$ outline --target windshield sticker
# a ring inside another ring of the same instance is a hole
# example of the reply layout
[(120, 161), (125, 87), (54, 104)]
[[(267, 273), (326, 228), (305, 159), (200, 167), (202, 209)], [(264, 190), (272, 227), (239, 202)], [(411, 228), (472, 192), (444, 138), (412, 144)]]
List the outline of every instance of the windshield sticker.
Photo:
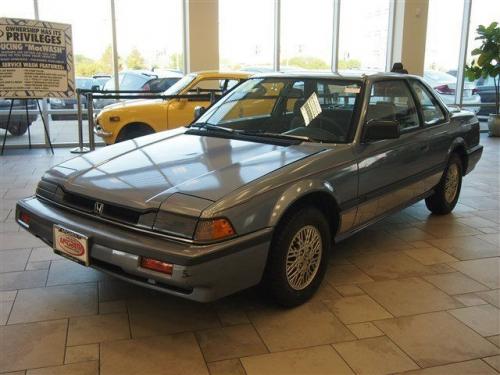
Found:
[(306, 127), (311, 123), (311, 121), (315, 119), (322, 111), (318, 98), (315, 92), (313, 93), (300, 108), (301, 113), (304, 119), (304, 123)]
[(344, 92), (347, 93), (354, 94), (358, 94), (360, 91), (360, 87), (358, 86), (346, 86)]

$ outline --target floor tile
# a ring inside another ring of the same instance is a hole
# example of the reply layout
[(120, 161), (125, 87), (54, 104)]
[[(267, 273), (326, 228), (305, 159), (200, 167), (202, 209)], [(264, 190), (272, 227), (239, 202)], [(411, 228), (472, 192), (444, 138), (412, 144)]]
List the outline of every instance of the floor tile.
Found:
[(459, 302), (463, 304), (465, 306), (474, 306), (478, 305), (487, 304), (487, 302), (474, 294), (475, 293), (471, 293), (467, 294), (455, 295), (453, 297)]
[(127, 312), (126, 302), (118, 300), (118, 301), (99, 302), (99, 313), (101, 314), (116, 313), (122, 313)]
[(495, 289), (500, 288), (500, 257), (495, 258), (489, 258), (465, 261), (458, 262), (450, 264), (452, 267), (490, 288)]
[(219, 327), (220, 325), (217, 315), (213, 308), (206, 306), (201, 307), (199, 303), (184, 300), (169, 296), (164, 296), (160, 298), (148, 300), (134, 300), (128, 302), (128, 307), (132, 336), (133, 338), (159, 335), (163, 335), (180, 332), (200, 330)]
[(390, 318), (393, 316), (370, 297), (366, 295), (358, 296), (346, 297), (327, 302), (325, 304), (344, 324), (357, 323)]
[(58, 321), (42, 322), (4, 326), (0, 326), (0, 363), (0, 372), (14, 371), (26, 369), (59, 365), (63, 363), (67, 325), (67, 320), (56, 320)]
[(459, 320), (483, 336), (491, 336), (500, 334), (500, 309), (490, 305), (478, 305), (480, 306), (475, 306), (452, 310), (448, 311)]
[(207, 364), (210, 374), (211, 375), (246, 375), (246, 374), (239, 359), (232, 359), (228, 360), (213, 362)]
[(438, 223), (432, 223), (426, 222), (419, 228), (437, 238), (448, 238), (465, 236), (476, 235), (481, 233), (470, 226), (462, 224), (457, 221), (456, 222)]
[(447, 253), (443, 251), (433, 247), (424, 247), (426, 248), (421, 248), (406, 250), (404, 251), (407, 255), (425, 265), (430, 265), (444, 263), (453, 262), (458, 260)]
[(425, 369), (407, 372), (405, 375), (494, 375), (497, 373), (484, 362), (480, 360), (472, 360), (463, 362), (427, 368)]
[(346, 297), (351, 296), (355, 296), (364, 294), (364, 291), (355, 285), (341, 285), (334, 288), (343, 296)]
[(0, 251), (0, 273), (6, 272), (19, 271), (24, 271), (29, 255), (31, 251), (30, 249), (18, 249), (16, 250), (8, 250)]
[(36, 248), (33, 248), (30, 257), (29, 256), (29, 261), (34, 261), (32, 262), (41, 261), (61, 260), (65, 259), (59, 255), (55, 254), (52, 248), (48, 247), (40, 247)]
[(500, 308), (500, 289), (497, 289), (493, 290), (474, 293), (479, 297), (492, 305), (497, 306), (495, 307)]
[(99, 360), (99, 344), (86, 344), (88, 345), (71, 346), (66, 348), (65, 360), (65, 364), (75, 363), (79, 362), (83, 362)]
[(99, 288), (99, 301), (103, 302), (119, 300), (138, 299), (142, 299), (148, 297), (161, 296), (163, 295), (158, 292), (152, 290), (119, 280), (111, 279), (107, 279), (98, 283)]
[(348, 324), (347, 327), (357, 338), (361, 339), (365, 338), (381, 336), (384, 335), (383, 332), (378, 329), (373, 323), (369, 322), (366, 322), (362, 323)]
[(483, 358), (483, 360), (487, 363), (497, 371), (500, 372), (500, 355), (497, 355), (495, 356)]
[(0, 325), (4, 325), (6, 324), (10, 314), (14, 301), (0, 301)]
[(194, 336), (191, 332), (166, 336), (160, 336), (137, 339), (106, 342), (101, 344), (101, 360), (100, 375), (119, 375), (165, 374), (167, 368), (169, 373), (177, 375), (208, 375), (208, 371), (201, 352)]
[(384, 253), (368, 254), (351, 258), (352, 262), (375, 280), (393, 279), (417, 276), (430, 274), (429, 269), (414, 259), (410, 257), (403, 252), (382, 252)]
[(28, 261), (26, 265), (25, 271), (26, 270), (48, 270), (50, 267), (50, 261)]
[(37, 369), (29, 370), (27, 371), (26, 375), (84, 375), (99, 375), (99, 365), (97, 361), (92, 361), (90, 362), (84, 362), (80, 363), (68, 364), (60, 366), (49, 367)]
[(19, 249), (23, 249), (37, 247), (41, 247), (45, 245), (41, 240), (24, 230), (20, 232), (11, 232), (2, 234), (2, 240), (0, 243), (0, 251), (4, 250)]
[(34, 271), (26, 271), (12, 272), (4, 273), (0, 274), (0, 291), (7, 291), (19, 289), (34, 288), (44, 286), (46, 281), (47, 275), (47, 270), (36, 270)]
[(227, 327), (211, 329), (197, 332), (196, 335), (203, 354), (206, 361), (209, 362), (255, 355), (267, 353), (268, 351), (266, 347), (251, 324), (246, 324)]
[(325, 278), (331, 285), (335, 286), (347, 284), (351, 284), (362, 283), (372, 281), (374, 280), (368, 276), (357, 267), (353, 265), (341, 265), (339, 266), (335, 266), (329, 267)]
[(432, 313), (398, 318), (375, 322), (374, 324), (380, 329), (421, 367), (431, 367), (449, 363), (469, 360), (497, 354), (498, 348), (449, 314), (445, 312)]
[(432, 240), (430, 241), (431, 245), (444, 251), (456, 258), (462, 260), (468, 260), (482, 258), (487, 258), (495, 256), (500, 256), (500, 249), (492, 244), (482, 240), (476, 236), (468, 236), (464, 237), (459, 237), (453, 238)]
[(65, 318), (75, 316), (88, 315), (97, 313), (97, 297), (96, 286), (91, 284), (81, 284), (77, 285), (70, 285), (31, 289), (27, 289), (19, 291), (10, 316), (8, 324)]
[(265, 310), (255, 311), (249, 313), (249, 317), (263, 340), (271, 352), (278, 351), (351, 340), (356, 339), (345, 326), (321, 303), (310, 303), (288, 310), (269, 308)]
[(395, 316), (400, 316), (418, 314), (428, 312), (444, 310), (455, 308), (462, 307), (460, 303), (437, 288), (421, 279), (417, 278), (407, 278), (409, 279), (391, 280), (383, 281), (372, 283), (360, 284), (360, 287), (377, 302), (381, 305), (388, 311)]
[(353, 374), (353, 372), (331, 346), (318, 346), (311, 348), (275, 353), (243, 358), (241, 360), (247, 375), (293, 375), (316, 374), (333, 374), (337, 375), (348, 374)]
[(419, 368), (405, 353), (386, 337), (377, 337), (375, 338), (369, 338), (356, 341), (334, 344), (333, 346), (336, 350), (354, 371), (357, 374), (386, 374), (407, 371)]
[(82, 283), (93, 282), (110, 278), (107, 275), (92, 268), (85, 267), (75, 262), (67, 260), (52, 261), (48, 275), (47, 286), (67, 284)]
[(79, 345), (131, 338), (130, 337), (130, 333), (128, 315), (123, 313), (119, 314), (104, 314), (78, 317), (70, 318), (68, 332), (67, 345), (71, 346), (75, 345)]
[(489, 289), (485, 285), (481, 284), (459, 272), (455, 272), (453, 273), (449, 273), (436, 275), (424, 276), (424, 279), (450, 295), (462, 294), (481, 291)]
[(487, 337), (487, 339), (498, 347), (500, 348), (500, 335), (497, 335), (493, 336)]

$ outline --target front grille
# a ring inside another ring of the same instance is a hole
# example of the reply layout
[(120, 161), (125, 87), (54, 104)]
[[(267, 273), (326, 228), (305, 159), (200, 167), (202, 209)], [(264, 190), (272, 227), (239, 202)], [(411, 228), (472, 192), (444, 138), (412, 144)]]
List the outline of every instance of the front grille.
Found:
[[(64, 191), (62, 198), (63, 204), (75, 209), (83, 211), (108, 219), (129, 224), (138, 224), (140, 217), (143, 212), (136, 210), (98, 201), (94, 199), (69, 192)], [(95, 207), (97, 202), (103, 203), (102, 211), (97, 213)]]

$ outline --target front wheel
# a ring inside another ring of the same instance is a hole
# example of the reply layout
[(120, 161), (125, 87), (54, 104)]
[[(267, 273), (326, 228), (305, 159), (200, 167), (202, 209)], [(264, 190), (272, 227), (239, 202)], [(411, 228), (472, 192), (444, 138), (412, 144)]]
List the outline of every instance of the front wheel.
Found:
[(309, 299), (319, 287), (327, 268), (330, 245), (330, 232), (328, 224), (323, 214), (315, 208), (303, 208), (286, 217), (279, 226), (271, 247), (266, 272), (267, 284), (274, 300), (280, 304), (288, 307), (300, 305)]
[(463, 169), (461, 161), (457, 154), (452, 154), (449, 160), (449, 162), (443, 174), (443, 176), (440, 182), (436, 187), (434, 193), (430, 196), (426, 198), (425, 202), (427, 207), (433, 214), (444, 215), (449, 213), (453, 210), (457, 203), (461, 189)]

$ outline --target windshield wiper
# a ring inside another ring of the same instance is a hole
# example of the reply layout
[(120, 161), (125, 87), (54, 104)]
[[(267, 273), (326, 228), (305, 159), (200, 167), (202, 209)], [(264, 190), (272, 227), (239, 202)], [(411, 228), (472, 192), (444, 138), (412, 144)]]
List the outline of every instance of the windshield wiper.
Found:
[(192, 125), (189, 127), (194, 128), (203, 129), (216, 131), (220, 131), (232, 133), (235, 133), (235, 130), (230, 128), (214, 125), (207, 123), (196, 123)]
[(261, 130), (246, 130), (244, 131), (238, 131), (238, 134), (248, 135), (252, 135), (265, 137), (269, 137), (281, 139), (289, 139), (305, 141), (310, 142), (315, 142), (315, 140), (307, 136), (292, 135), (290, 134), (276, 133), (268, 132)]

